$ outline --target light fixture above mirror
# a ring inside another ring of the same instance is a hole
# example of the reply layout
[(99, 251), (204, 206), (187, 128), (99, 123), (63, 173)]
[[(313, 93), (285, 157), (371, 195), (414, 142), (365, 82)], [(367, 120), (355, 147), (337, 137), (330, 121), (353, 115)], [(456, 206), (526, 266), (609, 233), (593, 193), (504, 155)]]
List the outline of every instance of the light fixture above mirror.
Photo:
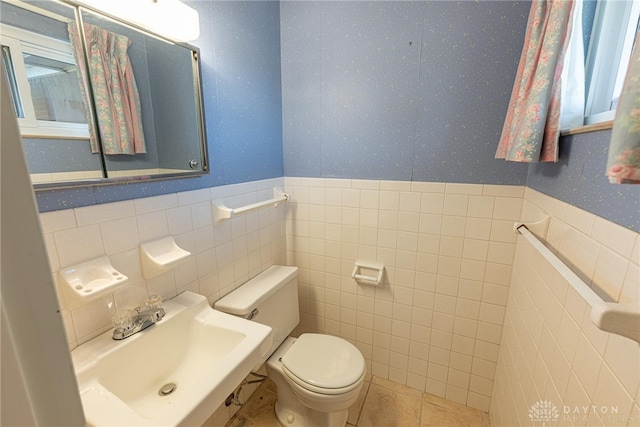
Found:
[(87, 6), (138, 26), (177, 42), (187, 42), (197, 39), (200, 33), (198, 12), (178, 0), (74, 0), (76, 4)]

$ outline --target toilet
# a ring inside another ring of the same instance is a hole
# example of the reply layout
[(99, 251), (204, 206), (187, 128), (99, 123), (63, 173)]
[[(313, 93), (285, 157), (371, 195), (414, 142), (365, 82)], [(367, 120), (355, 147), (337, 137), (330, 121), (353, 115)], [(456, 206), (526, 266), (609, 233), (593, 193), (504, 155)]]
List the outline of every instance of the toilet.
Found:
[(253, 370), (257, 370), (266, 360), (267, 373), (277, 386), (277, 400), (275, 406), (276, 417), (282, 426), (329, 427), (345, 426), (347, 420), (348, 409), (357, 399), (363, 386), (365, 375), (365, 361), (360, 351), (352, 344), (341, 338), (325, 334), (305, 333), (298, 338), (288, 337), (299, 321), (297, 279), (298, 267), (273, 266), (214, 303), (215, 309), (271, 326), (273, 342)]

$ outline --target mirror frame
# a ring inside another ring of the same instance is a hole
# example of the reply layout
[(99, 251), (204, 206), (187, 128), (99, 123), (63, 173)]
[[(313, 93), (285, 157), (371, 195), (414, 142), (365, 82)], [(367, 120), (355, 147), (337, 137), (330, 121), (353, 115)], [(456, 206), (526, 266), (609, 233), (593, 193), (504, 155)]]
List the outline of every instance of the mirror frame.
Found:
[[(200, 49), (187, 43), (174, 41), (139, 26), (86, 5), (78, 3), (72, 0), (53, 0), (54, 2), (66, 5), (73, 9), (77, 26), (81, 29), (83, 23), (82, 12), (87, 11), (100, 17), (112, 20), (125, 27), (170, 44), (182, 47), (191, 51), (192, 65), (192, 76), (194, 87), (195, 106), (198, 124), (198, 130), (201, 157), (199, 170), (159, 174), (137, 175), (117, 177), (109, 177), (103, 151), (102, 142), (98, 136), (100, 143), (100, 161), (103, 177), (69, 181), (58, 181), (38, 183), (33, 184), (34, 191), (39, 191), (70, 188), (100, 186), (152, 181), (200, 177), (210, 173), (210, 166), (208, 156), (208, 147), (206, 133), (201, 71), (200, 58)], [(91, 95), (91, 111), (90, 118), (94, 123), (94, 129), (97, 129), (93, 103), (93, 95)], [(83, 42), (83, 50), (86, 58), (86, 47)], [(20, 4), (9, 2), (9, 3), (21, 8)]]

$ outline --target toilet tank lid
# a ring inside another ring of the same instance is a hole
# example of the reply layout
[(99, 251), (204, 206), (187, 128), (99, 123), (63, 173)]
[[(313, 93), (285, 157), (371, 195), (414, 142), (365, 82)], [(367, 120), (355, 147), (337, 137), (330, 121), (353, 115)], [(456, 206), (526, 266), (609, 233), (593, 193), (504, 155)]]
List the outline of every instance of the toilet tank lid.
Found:
[(255, 277), (251, 279), (219, 300), (214, 303), (214, 309), (231, 314), (242, 316), (247, 316), (255, 308), (274, 293), (291, 280), (297, 277), (298, 267), (273, 265)]

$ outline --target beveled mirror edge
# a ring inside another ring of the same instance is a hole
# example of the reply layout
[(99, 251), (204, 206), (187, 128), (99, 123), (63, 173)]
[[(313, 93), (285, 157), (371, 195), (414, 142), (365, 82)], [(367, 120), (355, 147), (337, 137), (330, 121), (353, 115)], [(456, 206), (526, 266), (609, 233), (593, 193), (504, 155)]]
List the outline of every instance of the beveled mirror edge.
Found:
[[(142, 175), (88, 179), (69, 181), (60, 181), (33, 183), (34, 192), (60, 189), (117, 185), (132, 183), (168, 180), (174, 179), (195, 178), (210, 174), (206, 133), (205, 119), (200, 61), (200, 51), (198, 47), (185, 42), (174, 41), (132, 23), (126, 22), (115, 16), (106, 13), (87, 5), (81, 4), (73, 0), (51, 0), (55, 2), (64, 4), (73, 8), (77, 18), (83, 9), (112, 20), (124, 26), (167, 43), (183, 47), (191, 51), (193, 76), (196, 100), (196, 110), (198, 115), (201, 158), (202, 163), (200, 171), (188, 171), (164, 174)], [(101, 159), (103, 173), (105, 169), (104, 159)], [(14, 5), (21, 2), (8, 1)], [(92, 120), (96, 120), (93, 113)]]

